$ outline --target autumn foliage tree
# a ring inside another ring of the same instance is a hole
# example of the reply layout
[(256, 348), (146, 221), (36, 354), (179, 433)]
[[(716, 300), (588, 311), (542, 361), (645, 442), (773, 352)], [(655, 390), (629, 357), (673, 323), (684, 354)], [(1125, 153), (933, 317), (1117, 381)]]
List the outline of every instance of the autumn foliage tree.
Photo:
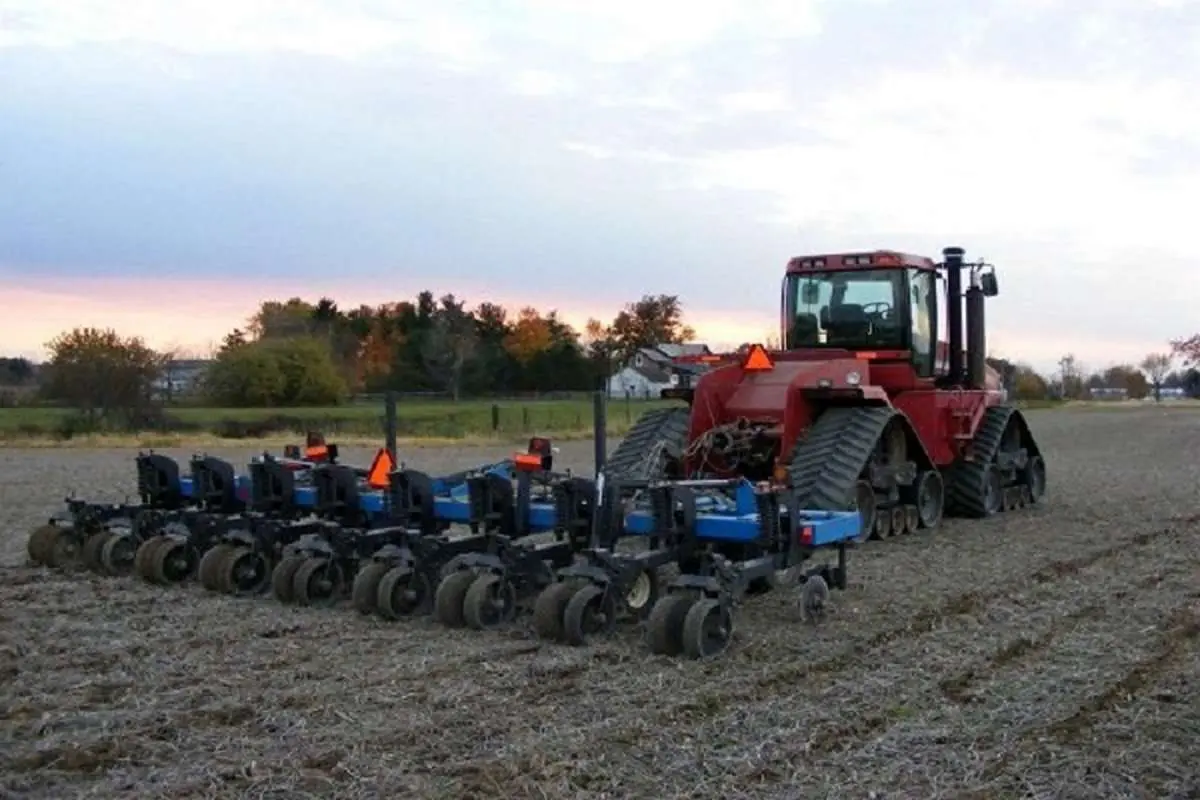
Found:
[(42, 391), (48, 399), (62, 403), (77, 410), (90, 427), (101, 423), (128, 426), (153, 406), (153, 386), (163, 369), (165, 357), (146, 346), (140, 337), (122, 337), (113, 330), (82, 327), (61, 334), (45, 345), (50, 354)]

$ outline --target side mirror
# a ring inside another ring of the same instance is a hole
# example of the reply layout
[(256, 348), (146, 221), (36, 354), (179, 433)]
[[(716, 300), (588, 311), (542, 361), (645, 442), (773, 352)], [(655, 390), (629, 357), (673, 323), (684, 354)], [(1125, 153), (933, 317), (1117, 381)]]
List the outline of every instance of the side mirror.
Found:
[(820, 292), (819, 285), (815, 282), (809, 281), (802, 284), (800, 294), (802, 303), (806, 305), (813, 305), (819, 301)]
[(994, 272), (985, 272), (979, 276), (980, 287), (985, 297), (994, 297), (998, 295), (998, 285), (996, 276)]

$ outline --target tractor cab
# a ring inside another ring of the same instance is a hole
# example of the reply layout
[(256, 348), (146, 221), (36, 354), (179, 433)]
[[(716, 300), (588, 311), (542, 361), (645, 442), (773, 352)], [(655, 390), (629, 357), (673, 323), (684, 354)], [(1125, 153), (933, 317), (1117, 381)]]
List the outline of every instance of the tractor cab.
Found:
[[(850, 351), (875, 360), (910, 362), (917, 377), (930, 378), (946, 372), (946, 344), (939, 345), (939, 270), (945, 270), (948, 294), (962, 298), (961, 269), (971, 266), (971, 288), (967, 291), (968, 319), (971, 315), (972, 288), (982, 297), (997, 294), (994, 272), (978, 270), (976, 265), (963, 265), (961, 251), (950, 247), (944, 264), (937, 264), (930, 259), (891, 251), (798, 257), (789, 261), (782, 295), (783, 341), (786, 350), (833, 350)], [(955, 303), (946, 303), (947, 316), (944, 322), (950, 333), (950, 349), (962, 350), (961, 298), (955, 315)], [(961, 333), (955, 336), (955, 325)]]

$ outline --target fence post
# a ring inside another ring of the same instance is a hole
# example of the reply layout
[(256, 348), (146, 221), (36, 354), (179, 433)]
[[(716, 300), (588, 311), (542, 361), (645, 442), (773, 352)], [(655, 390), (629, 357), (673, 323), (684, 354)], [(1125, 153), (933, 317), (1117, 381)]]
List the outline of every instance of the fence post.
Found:
[(500, 425), (500, 405), (493, 403), (491, 407), (491, 422), (492, 432), (495, 433), (499, 431)]
[(597, 391), (593, 396), (594, 461), (597, 479), (605, 466), (607, 453), (607, 392)]
[(390, 389), (386, 394), (385, 401), (385, 446), (395, 464), (397, 457), (397, 392)]

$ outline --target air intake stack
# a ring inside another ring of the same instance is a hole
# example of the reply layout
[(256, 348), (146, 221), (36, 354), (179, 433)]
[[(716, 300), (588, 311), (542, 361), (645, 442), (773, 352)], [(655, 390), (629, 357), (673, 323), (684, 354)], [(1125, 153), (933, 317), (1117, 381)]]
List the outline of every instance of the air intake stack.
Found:
[(962, 276), (964, 249), (959, 247), (948, 247), (943, 249), (943, 259), (947, 277), (947, 297), (946, 304), (948, 335), (948, 382), (954, 385), (960, 384), (963, 379), (963, 309)]

